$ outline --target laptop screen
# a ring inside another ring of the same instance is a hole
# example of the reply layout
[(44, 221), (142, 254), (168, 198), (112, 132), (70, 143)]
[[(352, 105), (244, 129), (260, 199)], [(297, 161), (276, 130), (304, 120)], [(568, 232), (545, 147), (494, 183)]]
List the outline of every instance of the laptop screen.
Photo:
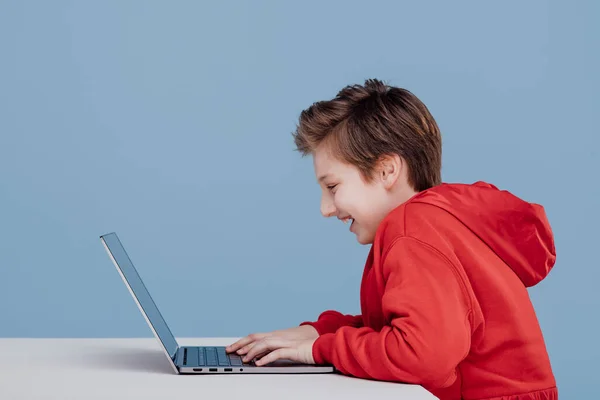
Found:
[(131, 261), (115, 232), (101, 236), (101, 238), (105, 244), (117, 267), (122, 273), (139, 305), (151, 326), (162, 343), (169, 356), (173, 359), (178, 347), (176, 340), (171, 332)]

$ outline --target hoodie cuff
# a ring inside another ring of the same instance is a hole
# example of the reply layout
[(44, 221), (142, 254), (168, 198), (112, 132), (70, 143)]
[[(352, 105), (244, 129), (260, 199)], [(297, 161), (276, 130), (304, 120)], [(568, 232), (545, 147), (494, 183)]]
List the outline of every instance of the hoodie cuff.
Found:
[(317, 338), (313, 345), (312, 351), (313, 357), (315, 364), (319, 364), (323, 365), (326, 364), (333, 365), (333, 349), (335, 334), (331, 333), (326, 333)]

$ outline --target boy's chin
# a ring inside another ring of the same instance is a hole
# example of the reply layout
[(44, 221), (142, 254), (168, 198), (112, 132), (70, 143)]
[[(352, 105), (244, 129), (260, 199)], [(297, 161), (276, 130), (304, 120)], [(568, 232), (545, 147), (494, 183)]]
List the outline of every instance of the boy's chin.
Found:
[(356, 232), (358, 233), (355, 233), (357, 240), (361, 245), (368, 245), (373, 243), (374, 238), (370, 235), (361, 234), (361, 232)]

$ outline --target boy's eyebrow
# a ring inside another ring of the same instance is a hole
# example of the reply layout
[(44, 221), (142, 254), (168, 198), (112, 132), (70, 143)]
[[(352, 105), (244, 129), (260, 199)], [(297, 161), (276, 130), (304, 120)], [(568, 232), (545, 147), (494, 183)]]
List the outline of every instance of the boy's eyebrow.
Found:
[(328, 178), (331, 175), (327, 173), (327, 174), (321, 176), (318, 180), (318, 182), (321, 182)]

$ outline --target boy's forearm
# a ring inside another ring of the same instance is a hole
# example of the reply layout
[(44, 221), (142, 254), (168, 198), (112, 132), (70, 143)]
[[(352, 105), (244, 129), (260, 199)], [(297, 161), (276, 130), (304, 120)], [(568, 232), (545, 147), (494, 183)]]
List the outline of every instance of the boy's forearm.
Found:
[[(458, 326), (447, 329), (441, 329), (446, 339), (443, 344), (434, 345), (439, 341), (434, 338), (439, 332), (429, 335), (417, 335), (414, 341), (407, 340), (405, 332), (395, 327), (387, 326), (377, 332), (367, 327), (358, 328), (342, 327), (337, 332), (321, 335), (313, 345), (313, 358), (317, 364), (332, 364), (342, 373), (362, 378), (418, 384), (439, 388), (451, 384), (454, 380), (455, 376), (453, 371), (465, 354), (468, 347), (468, 327)], [(434, 344), (430, 346), (418, 346), (420, 341)]]

